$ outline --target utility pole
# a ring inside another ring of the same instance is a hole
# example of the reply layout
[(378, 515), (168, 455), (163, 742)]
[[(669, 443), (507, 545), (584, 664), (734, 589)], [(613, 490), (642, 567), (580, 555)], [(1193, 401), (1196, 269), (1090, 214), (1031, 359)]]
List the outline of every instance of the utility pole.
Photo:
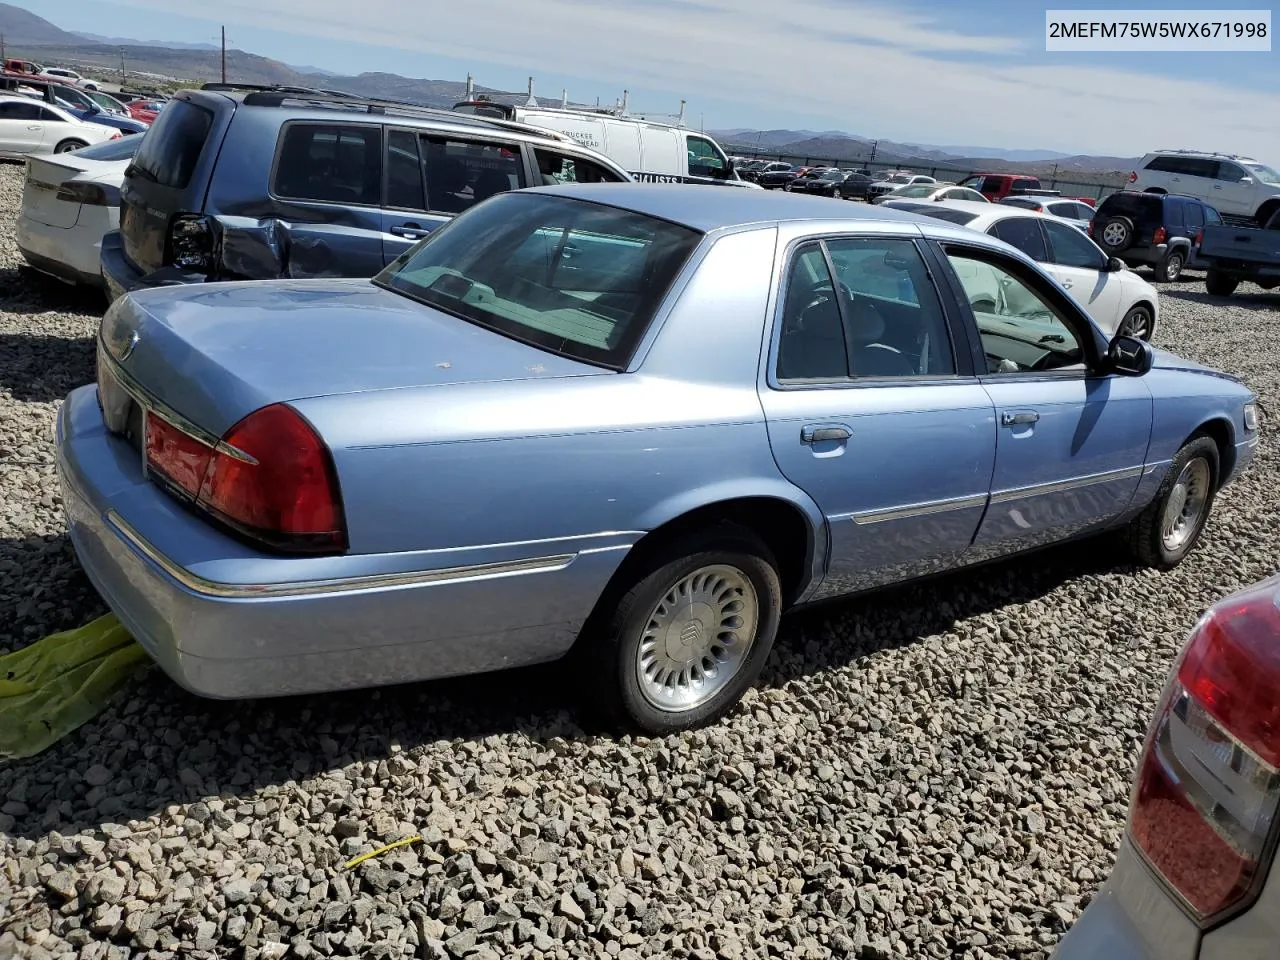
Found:
[(868, 168), (874, 164), (877, 150), (878, 146), (878, 139), (872, 142), (872, 147), (870, 159), (868, 162)]
[(6, 59), (5, 48), (5, 38), (3, 34), (0, 34), (0, 60)]
[(227, 81), (226, 56), (226, 43), (225, 24), (221, 29), (221, 82), (225, 85)]
[(127, 76), (125, 64), (125, 52), (124, 47), (120, 47), (120, 66), (121, 86), (123, 87), (127, 81)]

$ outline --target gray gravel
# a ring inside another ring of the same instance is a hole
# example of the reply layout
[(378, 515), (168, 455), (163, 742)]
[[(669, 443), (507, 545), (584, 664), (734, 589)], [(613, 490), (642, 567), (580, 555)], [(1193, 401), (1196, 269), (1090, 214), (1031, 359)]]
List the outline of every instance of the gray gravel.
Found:
[[(0, 768), (0, 956), (108, 958), (129, 956), (585, 958), (1043, 957), (1096, 891), (1120, 838), (1135, 755), (1172, 656), (1204, 605), (1279, 568), (1276, 443), (1266, 437), (1254, 470), (1229, 490), (1195, 556), (1170, 575), (1108, 566), (1109, 546), (1091, 543), (797, 616), (786, 622), (760, 688), (721, 726), (661, 741), (594, 737), (576, 726), (572, 695), (553, 668), (361, 693), (239, 704), (199, 701), (152, 671), (98, 719), (40, 757)], [(0, 649), (82, 622), (103, 611), (67, 546), (52, 470), (51, 426), (60, 396), (92, 376), (91, 336), (101, 304), (17, 273), (10, 226), (19, 197), (20, 167), (0, 171)], [(1186, 282), (1165, 288), (1162, 345), (1242, 375), (1280, 412), (1280, 296), (1245, 295), (1211, 305), (1196, 274)], [(345, 859), (417, 832), (426, 839), (346, 871)]]

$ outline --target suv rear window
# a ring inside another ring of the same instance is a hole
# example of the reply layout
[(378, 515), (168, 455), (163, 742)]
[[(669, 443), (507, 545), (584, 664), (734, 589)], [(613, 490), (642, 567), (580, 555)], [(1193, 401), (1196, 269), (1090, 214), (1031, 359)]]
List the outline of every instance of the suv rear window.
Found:
[(511, 192), (500, 195), (435, 232), (373, 279), (376, 284), (475, 324), (557, 354), (617, 369), (624, 368), (676, 275), (702, 238), (698, 231), (633, 212), (558, 196)]
[(326, 202), (377, 205), (381, 202), (382, 127), (372, 125), (347, 125), (296, 122), (285, 125), (271, 187), (273, 194), (285, 198)]
[(1104, 199), (1097, 209), (1096, 216), (1143, 216), (1160, 218), (1163, 200), (1159, 195), (1130, 192), (1119, 192), (1111, 195)]
[(215, 117), (211, 111), (183, 99), (176, 99), (170, 102), (143, 136), (133, 163), (134, 167), (146, 177), (161, 185), (178, 189), (186, 189), (203, 150)]

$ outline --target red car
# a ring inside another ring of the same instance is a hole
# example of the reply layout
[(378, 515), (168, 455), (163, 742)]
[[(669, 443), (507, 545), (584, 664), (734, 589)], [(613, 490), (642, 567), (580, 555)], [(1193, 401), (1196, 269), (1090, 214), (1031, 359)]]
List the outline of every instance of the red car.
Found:
[(134, 100), (125, 105), (132, 118), (149, 125), (153, 122), (164, 105), (163, 101), (145, 100)]

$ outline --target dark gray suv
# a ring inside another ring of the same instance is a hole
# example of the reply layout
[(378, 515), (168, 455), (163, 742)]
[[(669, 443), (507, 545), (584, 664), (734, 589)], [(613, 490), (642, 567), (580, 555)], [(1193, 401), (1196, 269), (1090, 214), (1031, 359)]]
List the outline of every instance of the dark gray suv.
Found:
[(519, 123), (298, 88), (249, 88), (210, 84), (176, 94), (149, 130), (125, 176), (121, 192), (120, 228), (103, 237), (102, 271), (112, 300), (139, 288), (208, 281), (322, 277), (371, 277), (440, 225), (489, 196), (506, 190), (565, 182), (629, 181), (631, 176), (610, 160), (557, 133)]

